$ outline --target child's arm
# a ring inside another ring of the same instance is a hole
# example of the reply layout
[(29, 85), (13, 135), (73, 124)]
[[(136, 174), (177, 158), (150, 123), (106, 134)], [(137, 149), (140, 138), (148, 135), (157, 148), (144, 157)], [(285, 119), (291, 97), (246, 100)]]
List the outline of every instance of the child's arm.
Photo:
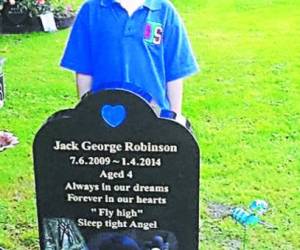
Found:
[(80, 98), (86, 93), (91, 90), (92, 78), (92, 76), (78, 73), (76, 75), (77, 91), (78, 95)]
[(179, 115), (181, 115), (182, 105), (183, 86), (183, 79), (176, 79), (178, 80), (169, 81), (167, 84), (167, 93), (170, 105), (170, 109), (175, 112)]

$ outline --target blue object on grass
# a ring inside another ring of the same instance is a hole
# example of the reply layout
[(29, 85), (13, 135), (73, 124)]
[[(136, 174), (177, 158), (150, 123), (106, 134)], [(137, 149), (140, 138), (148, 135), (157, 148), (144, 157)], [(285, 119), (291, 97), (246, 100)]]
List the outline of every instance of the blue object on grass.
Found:
[(241, 208), (234, 208), (231, 215), (234, 220), (240, 224), (244, 226), (256, 225), (257, 224), (261, 221), (260, 220), (255, 214), (252, 214)]
[(262, 215), (268, 211), (269, 207), (267, 202), (263, 200), (255, 200), (250, 204), (249, 208), (252, 212), (257, 214)]

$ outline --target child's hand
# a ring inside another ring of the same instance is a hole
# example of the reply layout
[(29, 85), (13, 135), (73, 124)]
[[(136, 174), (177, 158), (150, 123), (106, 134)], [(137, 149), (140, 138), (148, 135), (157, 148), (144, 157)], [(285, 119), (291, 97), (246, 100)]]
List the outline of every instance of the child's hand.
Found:
[(160, 112), (161, 110), (157, 103), (152, 99), (150, 103), (149, 104), (150, 106), (156, 114), (158, 117), (160, 114)]

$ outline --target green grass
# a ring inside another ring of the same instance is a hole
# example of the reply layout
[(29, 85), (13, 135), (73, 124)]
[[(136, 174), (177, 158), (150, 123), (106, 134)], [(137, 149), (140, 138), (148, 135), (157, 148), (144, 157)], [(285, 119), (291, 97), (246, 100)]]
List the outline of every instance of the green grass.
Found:
[[(296, 0), (219, 0), (213, 1), (201, 0), (175, 1), (175, 3), (183, 16), (198, 60), (202, 69), (202, 73), (186, 81), (184, 99), (184, 114), (191, 120), (197, 137), (201, 146), (202, 157), (201, 174), (201, 249), (228, 249), (227, 242), (231, 240), (243, 240), (243, 229), (229, 218), (224, 220), (213, 220), (207, 215), (206, 207), (209, 202), (246, 206), (254, 199), (266, 199), (269, 203), (272, 209), (263, 219), (279, 227), (275, 232), (259, 226), (248, 229), (247, 249), (300, 249), (300, 129), (300, 2)], [(4, 108), (0, 110), (0, 130), (8, 130), (16, 134), (20, 140), (20, 146), (0, 153), (0, 246), (14, 250), (37, 249), (38, 242), (31, 147), (34, 136), (45, 119), (57, 110), (74, 106), (77, 103), (73, 75), (59, 68), (58, 65), (69, 31), (62, 31), (54, 34), (38, 34), (6, 36), (0, 36), (0, 55), (7, 58), (5, 69), (7, 92), (7, 100)]]

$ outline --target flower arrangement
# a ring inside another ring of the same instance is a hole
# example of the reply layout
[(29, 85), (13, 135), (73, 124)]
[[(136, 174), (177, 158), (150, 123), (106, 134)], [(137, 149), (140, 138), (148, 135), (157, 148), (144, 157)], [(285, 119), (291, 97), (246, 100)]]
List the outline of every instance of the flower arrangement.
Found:
[(5, 150), (6, 149), (14, 147), (15, 145), (19, 143), (18, 138), (11, 133), (9, 132), (4, 131), (0, 131), (0, 152)]
[[(64, 18), (73, 17), (75, 14), (75, 12), (72, 6), (72, 3), (66, 3), (66, 1), (64, 0), (51, 0), (52, 11), (54, 14), (55, 18), (59, 19)], [(42, 1), (44, 0), (40, 0)]]

